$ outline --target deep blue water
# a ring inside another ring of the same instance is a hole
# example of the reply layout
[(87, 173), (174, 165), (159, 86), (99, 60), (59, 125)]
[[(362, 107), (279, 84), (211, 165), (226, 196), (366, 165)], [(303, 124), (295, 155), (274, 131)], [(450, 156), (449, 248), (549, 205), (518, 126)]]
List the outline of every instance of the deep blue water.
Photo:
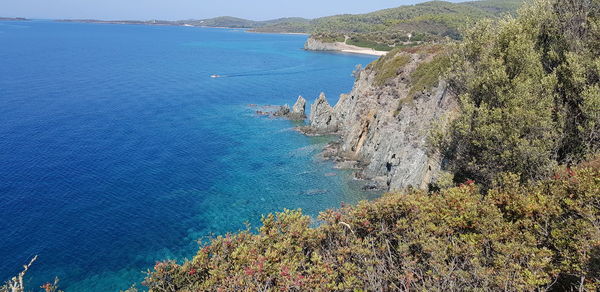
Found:
[[(58, 275), (65, 291), (116, 291), (142, 279), (142, 272), (158, 260), (190, 258), (197, 249), (197, 239), (210, 234), (220, 234), (245, 228), (244, 221), (257, 226), (261, 215), (269, 212), (300, 208), (312, 216), (323, 210), (374, 196), (360, 191), (358, 183), (350, 180), (348, 173), (331, 169), (332, 165), (315, 157), (328, 138), (305, 137), (292, 130), (293, 122), (256, 117), (248, 104), (274, 104), (293, 103), (299, 94), (313, 100), (323, 90), (334, 104), (338, 95), (351, 89), (353, 82), (351, 72), (355, 65), (371, 63), (373, 57), (301, 51), (306, 36), (255, 34), (234, 30), (149, 26), (33, 22), (0, 22), (0, 281), (14, 276), (34, 254), (40, 257), (30, 270), (27, 282), (33, 290)], [(213, 79), (210, 74), (222, 74), (230, 77)]]

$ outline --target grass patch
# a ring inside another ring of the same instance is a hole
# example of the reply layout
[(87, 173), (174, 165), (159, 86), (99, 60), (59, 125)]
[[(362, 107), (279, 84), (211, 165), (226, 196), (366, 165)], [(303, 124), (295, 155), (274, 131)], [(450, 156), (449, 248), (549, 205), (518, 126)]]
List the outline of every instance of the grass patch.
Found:
[(444, 44), (417, 44), (419, 45), (407, 46), (402, 46), (402, 51), (407, 53), (416, 54), (438, 54), (445, 50), (447, 50), (448, 46)]
[(410, 60), (410, 56), (406, 54), (400, 53), (397, 48), (386, 55), (382, 57), (370, 65), (375, 72), (375, 84), (379, 86), (383, 85), (386, 81), (393, 77), (397, 76), (398, 69), (406, 65)]
[(442, 54), (435, 57), (432, 61), (425, 63), (420, 64), (411, 75), (411, 88), (409, 92), (409, 97), (413, 97), (417, 92), (430, 90), (439, 84), (439, 80), (442, 75), (450, 68), (450, 58), (447, 56)]
[(343, 34), (335, 33), (320, 33), (312, 36), (314, 38), (322, 42), (331, 43), (340, 42), (344, 42), (345, 38)]

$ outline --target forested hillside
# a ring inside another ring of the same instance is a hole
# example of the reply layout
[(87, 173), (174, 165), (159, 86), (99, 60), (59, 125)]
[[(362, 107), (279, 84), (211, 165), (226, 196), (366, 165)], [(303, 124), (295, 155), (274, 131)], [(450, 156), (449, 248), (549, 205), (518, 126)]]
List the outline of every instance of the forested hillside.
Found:
[(310, 20), (298, 17), (282, 18), (272, 20), (260, 21), (256, 21), (233, 17), (227, 16), (219, 17), (201, 20), (178, 21), (179, 23), (192, 25), (214, 27), (244, 28), (254, 29), (272, 27), (277, 27), (279, 32), (304, 32), (308, 31), (308, 25)]
[(410, 41), (415, 42), (440, 40), (446, 37), (457, 39), (461, 38), (461, 28), (482, 18), (495, 17), (515, 12), (522, 3), (522, 0), (492, 0), (475, 2), (453, 3), (442, 1), (434, 1), (377, 11), (371, 13), (354, 15), (339, 15), (314, 19), (308, 23), (304, 22), (291, 22), (284, 25), (272, 24), (254, 28), (254, 31), (271, 32), (285, 31), (306, 32), (324, 41), (344, 41), (344, 36), (349, 36), (348, 44), (384, 50), (389, 50), (395, 46), (400, 46)]
[(172, 21), (158, 20), (104, 20), (74, 19), (58, 20), (65, 22), (83, 22), (154, 25), (179, 25), (213, 27), (243, 28), (253, 32), (274, 33), (303, 33), (310, 34), (321, 41), (347, 41), (348, 45), (353, 45), (387, 51), (397, 46), (413, 45), (429, 41), (438, 41), (447, 37), (456, 40), (461, 38), (461, 29), (482, 18), (497, 17), (507, 14), (513, 14), (524, 0), (485, 0), (478, 1), (455, 3), (440, 1), (433, 1), (381, 10), (364, 14), (348, 14), (309, 19), (297, 17), (291, 17), (260, 21), (251, 20), (228, 16), (224, 16), (207, 19), (196, 19)]
[(389, 50), (396, 46), (402, 46), (409, 42), (416, 44), (425, 41), (435, 41), (448, 37), (452, 39), (461, 39), (461, 29), (481, 18), (498, 17), (507, 14), (513, 14), (524, 0), (488, 0), (469, 2), (455, 3), (440, 1), (434, 1), (388, 9), (381, 10), (365, 14), (347, 14), (318, 18), (310, 20), (302, 18), (286, 18), (264, 21), (255, 21), (231, 17), (220, 17), (201, 20), (179, 21), (182, 23), (201, 26), (220, 27), (247, 28), (254, 32), (277, 33), (307, 33), (323, 41), (345, 41), (345, 36), (349, 37), (348, 44), (383, 50)]

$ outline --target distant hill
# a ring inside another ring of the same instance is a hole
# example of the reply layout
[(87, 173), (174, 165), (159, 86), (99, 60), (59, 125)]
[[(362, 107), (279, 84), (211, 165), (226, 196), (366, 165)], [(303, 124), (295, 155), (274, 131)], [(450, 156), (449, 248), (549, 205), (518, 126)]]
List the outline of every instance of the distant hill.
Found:
[(187, 21), (177, 21), (177, 23), (184, 23), (196, 26), (217, 27), (240, 28), (256, 29), (257, 31), (259, 28), (264, 32), (308, 32), (311, 20), (299, 17), (281, 18), (263, 21), (256, 21), (239, 18), (228, 16), (220, 17), (207, 19)]
[(455, 30), (468, 19), (478, 19), (486, 17), (495, 17), (503, 14), (515, 12), (525, 0), (484, 0), (459, 3), (454, 3), (442, 1), (432, 1), (414, 5), (409, 5), (386, 9), (364, 14), (348, 14), (331, 16), (313, 19), (297, 18), (283, 18), (265, 21), (256, 21), (226, 16), (200, 20), (186, 21), (190, 24), (213, 27), (224, 27), (247, 28), (257, 32), (293, 32), (316, 33), (362, 33), (379, 32), (390, 29), (418, 30), (424, 33), (442, 34), (448, 30)]
[(446, 38), (461, 39), (461, 27), (479, 19), (515, 13), (518, 8), (525, 0), (485, 0), (457, 3), (441, 1), (433, 1), (381, 10), (364, 14), (348, 14), (309, 19), (295, 17), (261, 21), (257, 21), (228, 16), (196, 20), (164, 21), (160, 20), (138, 21), (121, 20), (117, 21), (89, 20), (62, 20), (60, 21), (157, 25), (178, 25), (212, 27), (243, 28), (253, 32), (274, 33), (308, 33), (318, 40), (326, 42), (345, 41), (349, 44), (381, 50), (389, 50), (394, 47)]
[(442, 1), (432, 1), (414, 5), (401, 6), (396, 8), (386, 9), (364, 14), (353, 15), (349, 14), (317, 18), (308, 23), (296, 24), (288, 24), (284, 27), (273, 25), (253, 28), (254, 31), (266, 31), (271, 32), (284, 31), (292, 27), (298, 32), (312, 33), (316, 38), (326, 41), (343, 41), (345, 36), (349, 36), (348, 44), (350, 44), (382, 50), (388, 50), (395, 46), (402, 44), (408, 41), (428, 41), (446, 37), (461, 39), (461, 28), (467, 24), (483, 18), (496, 17), (507, 14), (513, 14), (523, 4), (524, 0), (487, 0), (458, 3), (453, 3)]

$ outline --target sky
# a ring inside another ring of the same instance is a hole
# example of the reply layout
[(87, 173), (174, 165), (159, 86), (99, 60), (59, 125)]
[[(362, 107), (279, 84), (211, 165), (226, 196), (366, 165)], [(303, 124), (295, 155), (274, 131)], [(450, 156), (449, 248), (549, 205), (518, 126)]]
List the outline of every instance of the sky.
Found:
[[(200, 19), (222, 16), (233, 16), (256, 20), (263, 20), (296, 16), (310, 18), (348, 13), (363, 13), (388, 8), (424, 2), (423, 0), (0, 0), (0, 17), (22, 17), (38, 19), (85, 19), (122, 20), (149, 20), (154, 19), (167, 20)], [(459, 0), (453, 0), (450, 2), (462, 2)]]

